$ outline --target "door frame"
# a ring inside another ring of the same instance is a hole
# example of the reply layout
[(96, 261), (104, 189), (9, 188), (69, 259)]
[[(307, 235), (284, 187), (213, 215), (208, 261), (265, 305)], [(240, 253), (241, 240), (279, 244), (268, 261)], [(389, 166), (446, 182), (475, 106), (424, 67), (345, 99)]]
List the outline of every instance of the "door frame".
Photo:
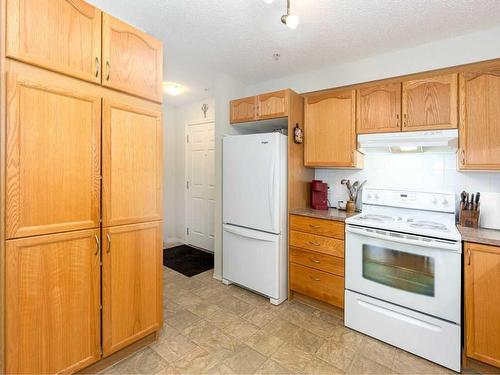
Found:
[[(211, 118), (206, 118), (208, 119), (189, 121), (184, 125), (184, 159), (184, 183), (183, 187), (184, 195), (184, 213), (185, 217), (184, 224), (183, 242), (187, 245), (194, 246), (189, 244), (187, 230), (189, 226), (190, 219), (189, 212), (189, 196), (187, 187), (188, 179), (188, 152), (189, 154), (187, 138), (189, 133), (190, 126), (204, 125), (213, 124), (215, 134), (215, 119)], [(205, 249), (200, 249), (205, 251), (212, 252), (212, 251)], [(214, 167), (214, 174), (215, 172), (215, 165)]]

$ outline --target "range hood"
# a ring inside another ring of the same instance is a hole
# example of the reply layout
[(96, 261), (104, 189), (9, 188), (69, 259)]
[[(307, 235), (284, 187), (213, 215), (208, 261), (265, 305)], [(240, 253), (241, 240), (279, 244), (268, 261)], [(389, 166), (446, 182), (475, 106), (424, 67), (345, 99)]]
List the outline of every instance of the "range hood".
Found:
[(403, 153), (434, 152), (444, 152), (449, 153), (456, 152), (458, 147), (458, 129), (451, 129), (449, 130), (419, 131), (411, 132), (403, 132), (367, 134), (358, 135), (358, 150), (363, 153), (378, 152)]

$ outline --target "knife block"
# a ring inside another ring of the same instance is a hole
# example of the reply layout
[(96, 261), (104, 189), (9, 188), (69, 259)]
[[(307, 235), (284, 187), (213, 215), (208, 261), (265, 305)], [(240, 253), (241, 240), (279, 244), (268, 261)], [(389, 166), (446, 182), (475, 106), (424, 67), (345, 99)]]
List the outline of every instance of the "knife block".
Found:
[(464, 204), (461, 204), (460, 211), (459, 222), (461, 226), (476, 228), (478, 228), (480, 212), (480, 205), (479, 203), (476, 209), (477, 210), (466, 210), (463, 205)]

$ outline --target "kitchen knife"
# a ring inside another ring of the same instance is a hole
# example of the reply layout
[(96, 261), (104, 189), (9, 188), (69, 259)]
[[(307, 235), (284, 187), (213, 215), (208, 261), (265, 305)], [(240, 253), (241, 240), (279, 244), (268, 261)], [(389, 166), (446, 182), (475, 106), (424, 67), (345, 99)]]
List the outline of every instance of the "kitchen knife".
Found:
[(470, 210), (474, 210), (475, 209), (474, 206), (474, 201), (475, 201), (474, 197), (475, 197), (474, 193), (471, 194), (470, 206)]
[(470, 209), (469, 208), (469, 201), (470, 203), (469, 197), (469, 193), (466, 193), (465, 209), (466, 210)]
[(460, 195), (461, 197), (461, 208), (464, 209), (465, 209), (466, 191), (462, 191)]
[(480, 192), (477, 192), (475, 200), (475, 210), (478, 210), (479, 203), (480, 197)]

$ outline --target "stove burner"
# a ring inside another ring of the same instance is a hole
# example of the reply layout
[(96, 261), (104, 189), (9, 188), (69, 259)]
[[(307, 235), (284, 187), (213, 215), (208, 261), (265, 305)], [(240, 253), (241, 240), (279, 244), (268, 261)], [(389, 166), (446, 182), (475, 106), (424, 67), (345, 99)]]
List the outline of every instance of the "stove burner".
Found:
[(370, 220), (380, 222), (393, 222), (395, 219), (393, 217), (382, 215), (371, 214), (367, 214), (359, 217), (360, 220)]
[(449, 230), (445, 225), (440, 223), (429, 221), (418, 221), (409, 225), (411, 226), (409, 227), (424, 229), (435, 230), (440, 231), (444, 231), (448, 232)]

